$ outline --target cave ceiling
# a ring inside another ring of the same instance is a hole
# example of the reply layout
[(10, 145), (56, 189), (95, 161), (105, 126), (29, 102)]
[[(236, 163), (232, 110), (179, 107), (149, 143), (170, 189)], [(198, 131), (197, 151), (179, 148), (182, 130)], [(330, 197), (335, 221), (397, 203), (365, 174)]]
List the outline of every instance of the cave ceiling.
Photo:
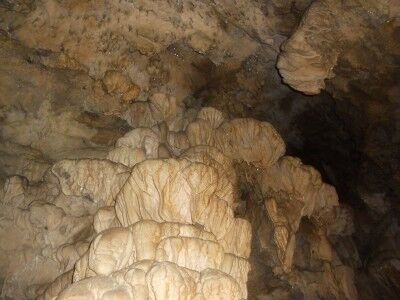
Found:
[(400, 0), (394, 0), (212, 0), (106, 0), (0, 0), (0, 299), (349, 299), (398, 299), (400, 290)]

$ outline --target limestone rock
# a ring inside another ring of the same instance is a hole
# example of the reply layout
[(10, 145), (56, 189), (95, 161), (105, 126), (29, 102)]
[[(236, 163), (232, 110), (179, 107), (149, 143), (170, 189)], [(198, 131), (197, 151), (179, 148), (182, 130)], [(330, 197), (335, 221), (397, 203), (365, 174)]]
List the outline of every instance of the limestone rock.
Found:
[[(298, 28), (283, 46), (277, 66), (284, 81), (292, 87), (306, 94), (316, 94), (325, 88), (325, 79), (331, 79), (335, 76), (334, 69), (340, 57), (345, 56), (349, 46), (369, 38), (369, 31), (384, 19), (389, 23), (400, 11), (399, 4), (389, 1), (378, 2), (374, 1), (363, 1), (353, 0), (346, 4), (331, 0), (314, 1), (307, 10)], [(354, 65), (355, 69), (359, 67)], [(375, 47), (372, 51), (376, 51)]]
[(116, 145), (118, 147), (124, 147), (122, 146), (133, 148), (139, 148), (143, 149), (145, 153), (147, 158), (157, 158), (157, 154), (158, 148), (160, 142), (160, 138), (155, 132), (148, 128), (138, 128), (129, 132), (119, 139), (117, 140)]
[[(0, 298), (27, 299), (353, 299), (396, 298), (399, 290), (399, 226), (396, 199), (400, 196), (398, 150), (399, 44), (398, 34), (400, 7), (397, 0), (235, 0), (191, 1), (137, 0), (133, 1), (15, 0), (0, 3)], [(286, 146), (290, 155), (296, 154), (320, 172), (285, 154)], [(317, 94), (324, 88), (327, 92), (310, 97), (302, 94)]]
[(210, 107), (203, 107), (198, 113), (197, 118), (200, 119), (207, 121), (211, 124), (212, 128), (217, 128), (223, 123), (225, 119), (221, 111), (218, 111), (217, 109)]
[[(36, 297), (35, 289), (49, 283), (73, 266), (76, 261), (85, 250), (85, 243), (80, 241), (91, 235), (92, 217), (86, 212), (83, 203), (80, 207), (81, 215), (74, 215), (74, 211), (69, 209), (68, 205), (58, 207), (58, 194), (61, 189), (53, 183), (47, 181), (37, 184), (32, 184), (24, 178), (18, 177), (11, 177), (5, 185), (5, 194), (0, 200), (1, 211), (0, 234), (1, 243), (0, 250), (0, 274), (8, 274), (2, 286), (2, 296), (15, 297), (22, 299)], [(55, 286), (47, 293), (53, 293), (53, 289), (60, 291)]]
[(191, 147), (195, 146), (204, 145), (214, 146), (215, 144), (215, 131), (214, 129), (208, 121), (201, 119), (199, 119), (193, 122), (192, 122), (187, 126), (186, 131), (187, 136)]
[[(265, 199), (265, 208), (271, 225), (263, 225), (271, 228), (276, 249), (275, 255), (282, 265), (284, 271), (287, 272), (291, 269), (295, 250), (295, 235), (299, 228), (303, 216), (308, 216), (317, 224), (326, 230), (326, 226), (334, 222), (336, 212), (335, 208), (339, 206), (336, 192), (333, 188), (322, 182), (319, 173), (311, 167), (302, 165), (301, 160), (286, 156), (280, 159), (278, 163), (263, 171), (263, 178), (260, 184), (262, 188)], [(324, 240), (326, 245), (328, 254), (322, 256), (327, 257), (331, 257), (330, 251), (330, 246), (326, 239), (326, 234), (322, 228), (320, 239)], [(269, 251), (274, 248), (266, 239), (263, 247)], [(266, 232), (260, 231), (259, 236), (261, 237)]]
[(121, 147), (116, 147), (110, 150), (107, 155), (107, 159), (108, 159), (116, 163), (118, 163), (124, 165), (128, 167), (132, 167), (138, 163), (142, 162), (146, 159), (146, 155), (145, 151), (141, 148), (134, 148), (126, 146), (119, 146)]
[[(121, 188), (118, 177), (127, 170), (117, 164), (105, 161), (62, 161), (53, 166), (53, 171), (60, 178), (63, 170), (72, 174), (64, 183), (60, 180), (63, 191), (67, 189), (73, 194), (77, 194), (75, 186), (80, 185), (93, 190), (93, 195), (104, 195), (100, 202), (103, 206), (95, 213), (93, 225), (97, 235), (93, 238), (87, 251), (84, 246), (65, 246), (60, 250), (58, 255), (63, 264), (69, 266), (71, 261), (76, 261), (72, 277), (73, 284), (68, 286), (64, 284), (70, 274), (60, 277), (43, 292), (42, 296), (46, 297), (57, 292), (60, 299), (71, 299), (78, 296), (85, 297), (120, 297), (148, 299), (169, 299), (173, 296), (191, 299), (209, 299), (209, 297), (240, 299), (247, 298), (246, 280), (250, 267), (247, 259), (250, 254), (251, 227), (246, 220), (234, 218), (232, 204), (234, 200), (233, 177), (228, 175), (233, 169), (232, 162), (216, 149), (206, 146), (191, 150), (185, 154), (193, 160), (183, 159), (146, 160), (134, 166), (128, 179), (124, 178)], [(115, 205), (109, 199), (113, 199), (114, 190), (102, 184), (102, 190), (94, 189), (95, 185), (82, 174), (91, 169), (107, 171), (107, 178), (116, 178), (112, 187), (118, 189)], [(135, 132), (118, 141), (117, 145), (128, 146), (142, 141)]]
[(99, 233), (107, 229), (114, 227), (120, 227), (120, 224), (116, 216), (115, 210), (113, 206), (104, 206), (106, 207), (101, 207), (96, 213), (94, 216), (93, 227), (94, 225), (94, 230), (98, 233)]
[[(133, 62), (129, 50), (132, 47), (145, 55), (160, 53), (169, 46), (181, 40), (186, 40), (191, 47), (201, 53), (209, 53), (213, 61), (218, 64), (224, 60), (222, 53), (227, 51), (231, 52), (235, 59), (239, 60), (254, 49), (255, 43), (246, 36), (238, 37), (231, 33), (224, 30), (219, 23), (219, 15), (211, 6), (204, 3), (196, 3), (194, 7), (186, 3), (178, 4), (150, 1), (137, 6), (130, 3), (121, 4), (115, 3), (108, 5), (97, 3), (81, 5), (73, 3), (65, 3), (50, 2), (39, 5), (27, 16), (25, 24), (15, 33), (16, 37), (30, 47), (40, 47), (58, 52), (63, 49), (76, 61), (87, 68), (92, 76), (99, 78), (107, 71), (115, 67), (121, 68)], [(237, 49), (238, 40), (247, 45), (247, 49)], [(143, 13), (147, 11), (154, 11), (151, 15)], [(77, 38), (82, 41), (77, 43)]]
[(118, 164), (114, 164), (106, 160), (81, 160), (77, 161), (71, 160), (64, 160), (55, 164), (52, 169), (53, 173), (58, 177), (64, 194), (67, 195), (84, 196), (101, 205), (112, 205), (119, 190), (129, 175), (128, 170), (125, 166)]
[(107, 71), (103, 79), (103, 83), (106, 89), (107, 93), (116, 95), (120, 97), (124, 102), (129, 103), (134, 101), (138, 96), (140, 92), (140, 88), (129, 80), (129, 78), (118, 72), (114, 71)]
[(251, 119), (236, 119), (225, 123), (220, 126), (217, 131), (216, 142), (217, 146), (224, 154), (233, 159), (243, 160), (249, 163), (258, 163), (267, 166), (273, 165), (285, 152), (285, 144), (277, 132), (269, 123), (261, 122)]
[(171, 150), (174, 154), (179, 156), (182, 152), (190, 147), (189, 141), (187, 135), (183, 132), (177, 132), (169, 131), (167, 137), (168, 145)]
[[(232, 189), (231, 185), (218, 185), (219, 179), (216, 169), (197, 163), (191, 163), (184, 159), (182, 160), (146, 161), (136, 166), (116, 200), (116, 210), (118, 218), (124, 227), (140, 220), (150, 219), (159, 222), (176, 222), (190, 224), (194, 222), (201, 224), (218, 238), (224, 240), (241, 228), (246, 232), (243, 236), (245, 246), (249, 230), (246, 224), (233, 223), (233, 213), (227, 204), (233, 201), (228, 198), (233, 192), (225, 193), (221, 189)], [(225, 250), (245, 257), (249, 255), (249, 248), (240, 248), (240, 243)], [(212, 195), (217, 194), (222, 195), (227, 195), (227, 200), (223, 200)], [(225, 224), (221, 227), (223, 218), (227, 218)]]

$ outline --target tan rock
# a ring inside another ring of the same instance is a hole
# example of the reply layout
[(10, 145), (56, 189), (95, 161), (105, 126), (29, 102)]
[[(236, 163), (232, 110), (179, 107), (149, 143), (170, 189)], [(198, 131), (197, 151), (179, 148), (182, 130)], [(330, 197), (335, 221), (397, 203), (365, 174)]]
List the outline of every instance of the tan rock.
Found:
[(135, 148), (124, 146), (119, 146), (121, 147), (116, 147), (109, 151), (107, 157), (110, 161), (124, 165), (130, 168), (146, 159), (146, 155), (145, 151), (141, 148)]
[(260, 164), (266, 167), (274, 164), (285, 152), (285, 144), (277, 132), (269, 123), (257, 121), (253, 119), (237, 119), (223, 123), (218, 129), (216, 135), (216, 147), (222, 151), (227, 156), (233, 159), (242, 160), (247, 162)]
[(216, 129), (217, 128), (223, 123), (225, 119), (221, 111), (211, 107), (204, 107), (197, 113), (197, 118), (200, 119), (207, 121), (211, 126), (211, 127)]
[(138, 96), (140, 92), (140, 88), (136, 85), (130, 81), (128, 77), (116, 71), (107, 71), (104, 76), (102, 81), (107, 93), (120, 97), (124, 102), (129, 103), (133, 102)]
[(203, 145), (210, 146), (214, 146), (215, 142), (215, 131), (212, 127), (210, 123), (208, 121), (201, 119), (199, 119), (189, 124), (186, 129), (186, 134), (188, 138), (191, 147), (196, 146)]
[(124, 268), (130, 263), (134, 262), (136, 254), (134, 247), (134, 243), (132, 233), (126, 228), (111, 228), (104, 231), (97, 236), (91, 244), (89, 249), (88, 268), (98, 275), (104, 275), (106, 276), (117, 270)]
[(168, 145), (172, 152), (176, 155), (180, 155), (182, 152), (190, 147), (189, 141), (187, 136), (185, 132), (177, 132), (169, 131), (167, 137)]
[(182, 267), (199, 272), (209, 268), (214, 269), (218, 269), (222, 263), (224, 254), (224, 250), (218, 243), (194, 238), (182, 237), (171, 237), (162, 240), (157, 247), (156, 256), (156, 261), (167, 261), (172, 262)]
[(129, 300), (133, 299), (133, 296), (128, 285), (122, 286), (110, 277), (97, 276), (82, 280), (71, 285), (65, 289), (58, 295), (57, 299), (69, 300), (82, 298), (85, 299), (101, 300), (106, 299), (114, 299)]
[(116, 216), (114, 206), (104, 206), (106, 207), (101, 207), (94, 216), (93, 222), (94, 230), (98, 233), (99, 233), (107, 229), (115, 227), (119, 227), (121, 226)]
[(83, 196), (88, 197), (93, 201), (102, 205), (109, 205), (113, 204), (115, 197), (129, 175), (128, 168), (120, 164), (114, 164), (107, 160), (64, 160), (55, 164), (52, 169), (53, 173), (58, 177), (63, 193), (67, 195)]

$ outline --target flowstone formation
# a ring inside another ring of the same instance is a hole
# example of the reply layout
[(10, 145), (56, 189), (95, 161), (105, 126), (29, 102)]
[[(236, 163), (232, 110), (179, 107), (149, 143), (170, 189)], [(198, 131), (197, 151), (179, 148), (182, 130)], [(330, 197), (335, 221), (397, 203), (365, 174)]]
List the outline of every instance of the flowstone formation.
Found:
[[(331, 225), (335, 223), (339, 206), (334, 188), (322, 182), (317, 171), (301, 164), (300, 160), (284, 155), (285, 146), (280, 136), (269, 123), (248, 119), (227, 120), (221, 112), (212, 108), (204, 108), (180, 131), (170, 131), (165, 121), (151, 128), (138, 127), (122, 136), (109, 152), (108, 159), (85, 159), (61, 160), (53, 164), (46, 172), (40, 183), (32, 184), (24, 177), (16, 176), (7, 179), (1, 201), (3, 215), (1, 233), (3, 244), (1, 251), (2, 258), (3, 296), (16, 298), (61, 299), (248, 299), (248, 276), (250, 269), (257, 270), (249, 261), (251, 252), (261, 251), (277, 277), (292, 283), (298, 289), (306, 288), (299, 281), (308, 280), (303, 274), (297, 275), (293, 269), (296, 241), (301, 220), (306, 216), (314, 228), (311, 238), (317, 239), (312, 245), (313, 259), (323, 263), (321, 274), (331, 281), (326, 290), (308, 291), (310, 297), (329, 294), (350, 299), (356, 298), (351, 274), (334, 254), (327, 237)], [(255, 218), (264, 219), (253, 237), (260, 246), (252, 248), (252, 217), (238, 218), (244, 202), (253, 205), (241, 196), (240, 185), (247, 182), (261, 189), (262, 210), (258, 211)], [(242, 179), (237, 172), (239, 167), (252, 168), (253, 178)]]
[(399, 48), (399, 0), (234, 0), (176, 0), (81, 0), (0, 0), (0, 188), (0, 298), (25, 299), (83, 298), (196, 299), (395, 299), (400, 292), (399, 186)]

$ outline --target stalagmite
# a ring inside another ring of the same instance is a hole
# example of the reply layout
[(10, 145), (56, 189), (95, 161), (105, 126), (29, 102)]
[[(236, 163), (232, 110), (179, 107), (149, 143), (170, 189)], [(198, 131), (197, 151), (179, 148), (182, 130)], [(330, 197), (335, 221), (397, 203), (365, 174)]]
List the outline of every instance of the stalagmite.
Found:
[(0, 299), (43, 300), (68, 299), (186, 300), (231, 299), (315, 299), (356, 300), (395, 299), (400, 293), (400, 226), (398, 200), (400, 195), (399, 110), (400, 4), (398, 0), (237, 0), (233, 1), (97, 0), (15, 0), (0, 2)]

